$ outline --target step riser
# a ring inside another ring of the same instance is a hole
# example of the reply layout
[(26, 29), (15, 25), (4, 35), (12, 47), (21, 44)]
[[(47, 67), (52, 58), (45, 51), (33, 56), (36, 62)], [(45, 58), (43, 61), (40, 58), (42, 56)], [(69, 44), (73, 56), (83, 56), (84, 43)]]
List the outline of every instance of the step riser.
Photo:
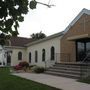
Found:
[[(76, 74), (80, 75), (81, 74), (79, 70), (78, 72), (76, 71), (62, 71), (58, 70), (60, 71), (56, 70), (47, 70), (49, 71), (56, 72), (65, 73)], [(83, 71), (83, 73), (86, 73), (86, 71)]]
[(80, 78), (80, 75), (76, 76), (68, 75), (65, 74), (61, 75), (63, 74), (59, 74), (47, 72), (45, 73), (48, 74), (57, 76), (61, 76), (70, 78), (74, 78), (75, 79)]
[[(74, 65), (76, 64), (57, 64), (55, 65), (46, 71), (45, 73), (48, 74), (54, 75), (67, 77), (72, 78), (80, 78), (81, 73), (82, 75), (81, 70), (83, 73), (83, 77), (87, 72), (87, 68), (86, 64), (80, 65), (82, 64), (78, 65), (80, 64), (76, 65), (78, 64)], [(81, 68), (81, 66), (82, 66), (82, 67)], [(90, 68), (89, 67), (89, 69), (90, 69)]]
[(88, 66), (78, 66), (66, 65), (61, 66), (63, 65), (59, 66), (61, 65), (54, 65), (54, 67), (63, 67), (70, 68), (70, 67), (74, 68), (78, 68), (83, 67), (84, 68)]
[(90, 63), (75, 63), (77, 64), (73, 63), (74, 64), (66, 63), (57, 63), (54, 65), (61, 65), (59, 66), (63, 65), (67, 65), (78, 66), (82, 65), (85, 66), (90, 65)]
[(81, 70), (81, 69), (85, 70), (90, 69), (90, 68), (84, 67), (79, 67), (81, 68), (77, 67), (78, 68), (74, 67), (76, 68), (70, 67), (50, 67), (53, 69), (59, 69), (72, 70)]

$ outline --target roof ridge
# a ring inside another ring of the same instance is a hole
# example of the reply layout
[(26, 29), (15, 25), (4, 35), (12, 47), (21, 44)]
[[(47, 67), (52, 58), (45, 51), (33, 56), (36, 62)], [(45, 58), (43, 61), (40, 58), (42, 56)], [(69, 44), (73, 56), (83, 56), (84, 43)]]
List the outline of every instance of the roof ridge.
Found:
[(64, 32), (67, 33), (67, 32), (70, 28), (70, 27), (74, 25), (83, 14), (87, 14), (90, 15), (90, 10), (89, 10), (85, 8), (83, 8), (79, 13), (71, 22), (72, 23), (68, 23), (70, 24), (64, 29)]
[(19, 36), (15, 37), (12, 36), (11, 38), (18, 38), (27, 39), (31, 39), (33, 38), (23, 37)]

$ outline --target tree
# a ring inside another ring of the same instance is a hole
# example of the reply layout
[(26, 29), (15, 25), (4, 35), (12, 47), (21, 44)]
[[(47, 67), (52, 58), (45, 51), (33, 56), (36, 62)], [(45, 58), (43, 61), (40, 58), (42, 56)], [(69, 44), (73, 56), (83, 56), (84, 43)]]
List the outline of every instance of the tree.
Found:
[(38, 33), (33, 33), (31, 36), (32, 39), (36, 40), (45, 38), (46, 36), (44, 33), (40, 32)]
[[(1, 34), (0, 35), (4, 34), (4, 35), (16, 36), (20, 33), (18, 33), (19, 22), (23, 22), (24, 20), (24, 15), (28, 13), (29, 10), (28, 10), (30, 6), (30, 9), (35, 9), (37, 4), (37, 3), (48, 6), (49, 8), (49, 5), (38, 2), (35, 0), (31, 0), (29, 4), (28, 0), (0, 0), (0, 30)], [(2, 41), (1, 39), (0, 43)], [(8, 36), (4, 36), (6, 37)]]
[(22, 15), (27, 14), (28, 10), (28, 0), (0, 0), (0, 33), (1, 31), (0, 38), (0, 45), (1, 45), (5, 44), (5, 42), (7, 35), (17, 36), (18, 34), (19, 21), (20, 22), (22, 22), (24, 20), (24, 16)]
[(32, 0), (30, 3), (30, 8), (32, 9), (36, 9), (37, 4), (40, 4), (46, 6), (50, 8), (53, 6), (54, 6), (56, 5), (51, 5), (49, 4), (51, 0), (49, 0), (48, 4), (46, 4), (41, 2), (35, 1), (37, 0)]
[(35, 9), (37, 4), (37, 3), (48, 6), (49, 8), (51, 5), (46, 4), (39, 2), (38, 2), (35, 0), (31, 0), (29, 4), (28, 0), (0, 0), (0, 31), (6, 34), (16, 35), (14, 36), (18, 35), (18, 31), (19, 23), (20, 22), (24, 21), (24, 14), (27, 14), (28, 12), (29, 6), (30, 8), (31, 9)]
[(22, 22), (24, 20), (24, 16), (22, 15), (27, 14), (28, 10), (28, 0), (0, 0), (0, 29), (3, 33), (8, 34), (14, 35), (18, 35), (18, 30), (17, 29), (19, 26), (19, 22)]

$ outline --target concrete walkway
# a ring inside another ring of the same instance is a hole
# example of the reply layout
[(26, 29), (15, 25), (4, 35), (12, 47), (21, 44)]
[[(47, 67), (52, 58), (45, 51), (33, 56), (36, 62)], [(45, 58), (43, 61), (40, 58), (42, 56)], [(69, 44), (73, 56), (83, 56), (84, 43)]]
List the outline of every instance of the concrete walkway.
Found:
[(41, 74), (27, 73), (14, 73), (13, 75), (19, 76), (24, 78), (29, 79), (33, 81), (34, 81), (44, 84), (58, 88), (65, 90), (90, 90), (90, 85), (88, 84), (78, 82), (74, 79), (67, 78), (63, 77), (53, 76), (51, 75)]

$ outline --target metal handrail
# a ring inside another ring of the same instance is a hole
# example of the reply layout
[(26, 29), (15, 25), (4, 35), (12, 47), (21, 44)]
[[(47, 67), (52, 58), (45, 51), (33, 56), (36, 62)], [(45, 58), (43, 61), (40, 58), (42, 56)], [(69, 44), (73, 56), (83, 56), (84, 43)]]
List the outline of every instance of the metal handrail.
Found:
[[(89, 51), (86, 55), (86, 56), (81, 62), (81, 71), (80, 78), (83, 78), (83, 68), (82, 64), (86, 61), (90, 54), (90, 53)], [(86, 63), (87, 69), (88, 69), (88, 63)], [(88, 74), (88, 70), (87, 72), (86, 74)]]
[(82, 63), (86, 61), (86, 60), (90, 54), (90, 51), (89, 54), (88, 52), (86, 56), (82, 61)]
[[(49, 67), (48, 66), (48, 62), (50, 67), (50, 64), (52, 64), (52, 62), (50, 58), (50, 56), (48, 59), (44, 61), (45, 65), (45, 68)], [(54, 61), (55, 61), (55, 60), (54, 59)]]
[(70, 53), (57, 53), (55, 54), (56, 56), (55, 55), (56, 63), (60, 60), (60, 61), (69, 62), (70, 62)]
[(44, 61), (45, 65), (45, 68), (47, 68), (47, 62), (51, 60), (50, 59), (49, 57), (48, 59)]

